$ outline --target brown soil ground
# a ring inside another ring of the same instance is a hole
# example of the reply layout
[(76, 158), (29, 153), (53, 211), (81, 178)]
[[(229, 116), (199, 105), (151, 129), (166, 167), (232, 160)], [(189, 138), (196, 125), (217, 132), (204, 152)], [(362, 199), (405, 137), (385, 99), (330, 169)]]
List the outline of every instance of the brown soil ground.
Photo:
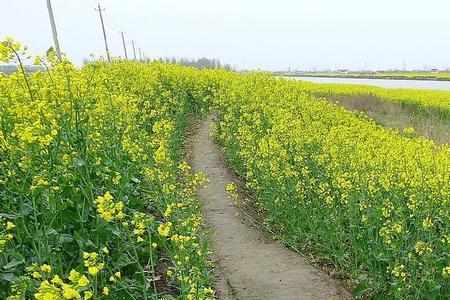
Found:
[(213, 143), (210, 137), (210, 129), (211, 117), (200, 122), (190, 139), (190, 162), (195, 172), (203, 171), (211, 182), (198, 193), (203, 206), (203, 212), (207, 225), (214, 233), (211, 246), (217, 281), (216, 286), (218, 293), (218, 299), (240, 299), (244, 300), (261, 299), (351, 299), (350, 294), (340, 284), (312, 265), (304, 258), (298, 254), (288, 249), (279, 242), (268, 239), (262, 231), (252, 227), (238, 215), (238, 210), (227, 197), (225, 188), (228, 183), (235, 182), (238, 186), (242, 184), (227, 167), (223, 159), (221, 149)]

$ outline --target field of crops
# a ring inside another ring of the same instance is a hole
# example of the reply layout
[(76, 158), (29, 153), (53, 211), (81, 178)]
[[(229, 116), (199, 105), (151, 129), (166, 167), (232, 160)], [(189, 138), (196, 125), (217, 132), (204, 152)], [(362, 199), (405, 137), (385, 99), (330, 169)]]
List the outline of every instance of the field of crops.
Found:
[[(189, 165), (183, 161), (184, 134), (190, 117), (203, 115), (214, 108), (214, 136), (226, 151), (232, 168), (244, 179), (264, 213), (266, 225), (289, 245), (301, 250), (329, 268), (333, 275), (349, 282), (355, 295), (362, 297), (436, 299), (450, 297), (450, 145), (437, 146), (432, 141), (384, 128), (368, 118), (314, 96), (316, 92), (334, 90), (335, 86), (296, 82), (255, 73), (243, 75), (217, 70), (199, 70), (172, 65), (127, 62), (93, 63), (78, 69), (67, 61), (59, 62), (51, 52), (35, 61), (48, 70), (30, 75), (20, 71), (12, 75), (0, 75), (0, 231), (0, 299), (213, 299), (211, 267), (208, 261), (208, 238), (204, 231), (196, 190), (208, 181), (203, 174), (191, 174)], [(366, 87), (368, 93), (377, 93), (381, 98), (427, 109), (450, 110), (448, 93), (397, 91)], [(17, 61), (27, 55), (17, 42), (10, 40), (0, 46), (0, 60)], [(336, 93), (353, 93), (353, 87), (338, 86)]]
[(407, 106), (417, 108), (417, 112), (425, 112), (428, 110), (432, 110), (441, 114), (446, 118), (450, 117), (450, 91), (429, 90), (407, 89), (394, 89), (365, 85), (342, 84), (328, 83), (314, 83), (305, 81), (301, 81), (302, 89), (318, 96), (325, 95), (372, 95), (386, 101), (389, 101), (401, 104)]
[(335, 74), (331, 73), (313, 73), (309, 74), (310, 76), (329, 77), (355, 78), (359, 78), (392, 79), (401, 79), (424, 80), (437, 80), (450, 81), (450, 72), (446, 71), (444, 72), (433, 73), (431, 72), (388, 72), (370, 73), (366, 74), (362, 73)]
[[(188, 116), (193, 113), (201, 114), (208, 99), (208, 91), (192, 81), (194, 70), (157, 64), (149, 65), (134, 63), (91, 64), (78, 71), (67, 61), (58, 63), (55, 54), (51, 52), (47, 57), (37, 59), (36, 63), (47, 66), (49, 71), (28, 76), (21, 72), (8, 76), (0, 75), (0, 299), (156, 299), (178, 297), (182, 299), (212, 299), (210, 267), (205, 257), (207, 253), (207, 240), (201, 227), (202, 218), (195, 195), (195, 189), (207, 181), (202, 174), (190, 174), (188, 165), (182, 161), (182, 138)], [(0, 58), (4, 61), (22, 59), (27, 55), (18, 43), (11, 40), (1, 45)]]
[(447, 72), (430, 73), (432, 72), (409, 72), (387, 73), (377, 73), (373, 75), (377, 78), (395, 78), (416, 79), (424, 79), (445, 80), (450, 80), (450, 72), (446, 71)]
[(449, 249), (450, 219), (449, 209), (450, 191), (450, 149), (448, 145), (439, 147), (425, 139), (400, 136), (396, 131), (387, 130), (368, 119), (323, 100), (316, 100), (297, 83), (253, 75), (231, 80), (229, 93), (222, 93), (218, 103), (219, 115), (216, 124), (216, 137), (225, 147), (234, 168), (248, 183), (259, 199), (259, 204), (266, 212), (268, 226), (283, 236), (286, 242), (307, 253), (313, 253), (317, 259), (333, 267), (336, 275), (352, 279), (355, 284), (354, 294), (381, 298), (418, 299), (445, 298), (450, 295), (449, 283), (450, 267)]

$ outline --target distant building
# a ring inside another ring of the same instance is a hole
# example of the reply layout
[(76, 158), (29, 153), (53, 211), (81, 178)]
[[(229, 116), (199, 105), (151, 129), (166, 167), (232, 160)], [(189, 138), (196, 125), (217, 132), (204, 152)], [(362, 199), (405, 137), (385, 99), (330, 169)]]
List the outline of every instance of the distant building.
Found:
[(439, 70), (437, 69), (431, 69), (431, 73), (439, 73)]
[(339, 69), (336, 71), (340, 74), (348, 74), (349, 72), (349, 70), (347, 69)]

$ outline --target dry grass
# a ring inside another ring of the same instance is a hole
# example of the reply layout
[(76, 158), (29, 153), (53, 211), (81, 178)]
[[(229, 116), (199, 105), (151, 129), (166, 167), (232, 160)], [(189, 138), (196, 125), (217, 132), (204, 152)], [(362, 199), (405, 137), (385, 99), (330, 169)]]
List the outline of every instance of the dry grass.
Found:
[(343, 96), (337, 95), (320, 95), (332, 103), (337, 103), (350, 110), (359, 111), (363, 112), (380, 124), (389, 128), (396, 128), (400, 130), (407, 127), (413, 127), (416, 131), (416, 135), (425, 137), (434, 141), (438, 144), (450, 143), (450, 120), (444, 118), (436, 111), (431, 110), (425, 111), (419, 111), (413, 107), (381, 100), (375, 96), (371, 95), (347, 95)]

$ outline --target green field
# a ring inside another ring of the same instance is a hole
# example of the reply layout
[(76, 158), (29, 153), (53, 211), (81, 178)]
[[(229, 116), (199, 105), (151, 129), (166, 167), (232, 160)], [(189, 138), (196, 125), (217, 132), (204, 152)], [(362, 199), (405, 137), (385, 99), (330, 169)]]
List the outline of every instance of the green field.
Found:
[[(188, 127), (197, 119), (212, 113), (212, 138), (223, 148), (224, 159), (239, 181), (249, 197), (241, 200), (235, 184), (223, 185), (233, 202), (244, 200), (260, 213), (260, 226), (288, 246), (299, 251), (346, 284), (354, 296), (379, 299), (448, 299), (450, 294), (450, 144), (444, 140), (438, 142), (415, 132), (413, 115), (425, 119), (436, 118), (436, 122), (447, 122), (450, 115), (450, 92), (387, 89), (365, 86), (321, 84), (289, 80), (260, 73), (239, 74), (219, 69), (209, 70), (159, 63), (145, 63), (116, 60), (110, 63), (99, 61), (78, 68), (66, 59), (59, 60), (52, 50), (34, 62), (47, 70), (29, 74), (23, 69), (20, 59), (28, 53), (19, 43), (9, 39), (0, 44), (0, 60), (18, 62), (18, 72), (0, 77), (0, 298), (9, 300), (36, 299), (150, 299), (211, 300), (216, 298), (209, 234), (204, 222), (197, 190), (208, 182), (203, 172), (193, 173), (186, 160)], [(223, 158), (218, 157), (208, 165), (213, 177)], [(249, 238), (235, 230), (227, 235), (228, 240)], [(397, 127), (386, 123), (391, 119), (400, 119), (400, 114), (405, 122)], [(253, 257), (250, 253), (242, 253), (234, 257)], [(439, 123), (428, 123), (433, 132)], [(229, 203), (224, 206), (233, 212), (233, 204)]]
[(323, 77), (327, 77), (350, 78), (358, 78), (381, 79), (392, 79), (415, 80), (433, 80), (450, 81), (450, 72), (446, 71), (436, 73), (432, 72), (388, 72), (366, 73), (306, 73), (301, 76)]

